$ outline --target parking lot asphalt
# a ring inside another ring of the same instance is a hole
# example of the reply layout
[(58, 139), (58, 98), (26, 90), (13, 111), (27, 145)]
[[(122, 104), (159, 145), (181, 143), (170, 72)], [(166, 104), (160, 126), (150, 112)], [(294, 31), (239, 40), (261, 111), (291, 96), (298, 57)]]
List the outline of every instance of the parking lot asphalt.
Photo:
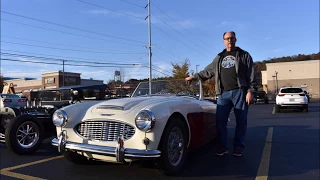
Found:
[[(259, 104), (251, 105), (249, 109), (248, 127), (246, 138), (246, 147), (243, 157), (234, 157), (230, 154), (222, 157), (218, 157), (214, 155), (214, 144), (207, 145), (191, 153), (181, 175), (175, 177), (171, 177), (162, 175), (153, 167), (152, 163), (138, 162), (131, 163), (131, 166), (117, 164), (97, 162), (89, 165), (76, 165), (72, 164), (62, 157), (50, 143), (50, 139), (47, 139), (38, 151), (34, 154), (27, 156), (18, 156), (8, 151), (5, 145), (0, 145), (0, 156), (1, 180), (10, 179), (78, 179), (176, 179), (225, 179), (260, 180), (264, 179), (277, 180), (299, 180), (303, 179), (312, 180), (318, 180), (320, 175), (319, 168), (319, 163), (320, 159), (319, 154), (319, 137), (320, 129), (319, 125), (320, 109), (319, 103), (314, 102), (309, 104), (309, 113), (291, 111), (287, 110), (273, 114), (273, 104)], [(228, 126), (229, 140), (230, 148), (232, 146), (235, 124), (234, 114), (231, 114)]]

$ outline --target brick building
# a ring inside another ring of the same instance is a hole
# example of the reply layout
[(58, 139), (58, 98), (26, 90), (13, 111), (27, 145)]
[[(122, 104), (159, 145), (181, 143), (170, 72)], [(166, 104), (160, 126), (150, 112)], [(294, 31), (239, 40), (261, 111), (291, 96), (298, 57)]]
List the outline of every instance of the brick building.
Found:
[(13, 83), (15, 86), (15, 90), (16, 92), (20, 92), (24, 90), (37, 89), (45, 89), (56, 88), (65, 86), (84, 85), (92, 85), (103, 84), (103, 80), (82, 79), (81, 78), (80, 73), (66, 72), (62, 73), (64, 72), (58, 71), (60, 72), (53, 72), (43, 73), (41, 79), (29, 80), (24, 78), (20, 79), (5, 80), (5, 82), (9, 83)]

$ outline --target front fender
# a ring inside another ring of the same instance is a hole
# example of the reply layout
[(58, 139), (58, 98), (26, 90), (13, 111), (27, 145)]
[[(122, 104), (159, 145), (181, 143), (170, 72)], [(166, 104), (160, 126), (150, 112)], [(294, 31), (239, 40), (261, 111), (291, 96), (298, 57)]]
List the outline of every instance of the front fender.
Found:
[(183, 101), (185, 102), (177, 101), (170, 101), (172, 102), (161, 103), (155, 104), (145, 109), (147, 109), (154, 113), (154, 114), (156, 118), (156, 122), (154, 127), (151, 131), (146, 133), (146, 137), (147, 137), (152, 141), (148, 147), (148, 148), (153, 149), (157, 149), (159, 144), (165, 128), (170, 118), (173, 114), (176, 114), (178, 113), (184, 118), (180, 120), (184, 121), (188, 128), (188, 131), (187, 129), (189, 139), (188, 141), (188, 145), (189, 147), (191, 137), (190, 126), (187, 119), (187, 114), (190, 112), (201, 112), (202, 108), (198, 105), (194, 104), (189, 101)]
[[(62, 110), (66, 112), (68, 117), (68, 121), (66, 125), (62, 128), (72, 128), (84, 118), (87, 113), (87, 112), (91, 111), (91, 108), (96, 104), (101, 103), (101, 101), (92, 101), (88, 102), (84, 102), (67, 106), (60, 109), (58, 110)], [(58, 129), (60, 129), (59, 127)]]

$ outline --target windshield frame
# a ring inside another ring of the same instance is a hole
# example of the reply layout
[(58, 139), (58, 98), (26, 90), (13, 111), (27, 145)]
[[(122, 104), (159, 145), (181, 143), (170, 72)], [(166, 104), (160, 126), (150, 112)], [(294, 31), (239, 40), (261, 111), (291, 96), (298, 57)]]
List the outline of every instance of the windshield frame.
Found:
[[(161, 96), (180, 96), (193, 97), (199, 100), (203, 100), (203, 84), (201, 80), (200, 80), (195, 83), (195, 84), (199, 86), (199, 97), (195, 96), (180, 94), (165, 94), (167, 93), (161, 94), (151, 94), (151, 95), (148, 93), (143, 95), (136, 95), (138, 90), (139, 90), (141, 85), (143, 84), (147, 84), (149, 83), (148, 81), (144, 82), (140, 82), (131, 95), (130, 98), (139, 97), (144, 97)], [(175, 79), (171, 80), (159, 80), (151, 81), (151, 83), (155, 83), (163, 81), (167, 82), (177, 80), (181, 80), (179, 79)], [(145, 88), (146, 91), (147, 89), (149, 93), (149, 87), (148, 85), (148, 88)], [(191, 82), (193, 83), (196, 81)]]

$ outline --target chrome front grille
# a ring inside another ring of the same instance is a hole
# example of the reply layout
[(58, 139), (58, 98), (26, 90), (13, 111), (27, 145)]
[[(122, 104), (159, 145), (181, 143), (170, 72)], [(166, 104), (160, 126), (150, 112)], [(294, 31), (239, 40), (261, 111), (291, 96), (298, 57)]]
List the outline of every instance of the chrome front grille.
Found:
[(83, 137), (87, 139), (93, 140), (104, 141), (117, 141), (118, 137), (123, 135), (124, 140), (128, 140), (129, 139), (133, 136), (135, 132), (135, 128), (131, 125), (120, 122), (112, 121), (87, 121), (79, 124), (75, 129), (78, 134)]

